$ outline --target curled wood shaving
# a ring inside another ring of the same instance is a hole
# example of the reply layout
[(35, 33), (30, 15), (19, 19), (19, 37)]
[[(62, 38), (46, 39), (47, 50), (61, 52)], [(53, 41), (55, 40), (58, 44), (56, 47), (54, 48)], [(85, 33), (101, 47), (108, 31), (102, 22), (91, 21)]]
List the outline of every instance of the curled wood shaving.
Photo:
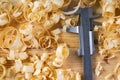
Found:
[(116, 68), (115, 66), (114, 72), (118, 74), (120, 73), (119, 71), (120, 67), (120, 63), (117, 63)]
[(115, 15), (115, 10), (118, 8), (120, 8), (119, 4), (120, 6), (120, 1), (118, 0), (101, 0), (100, 2), (103, 10), (102, 13), (103, 16), (106, 17), (114, 17)]
[(14, 66), (16, 74), (17, 73), (21, 71), (22, 69), (22, 65), (23, 67), (22, 62), (19, 58), (19, 60), (15, 60), (15, 65)]
[(10, 23), (10, 17), (8, 13), (9, 12), (7, 12), (3, 10), (1, 10), (0, 13), (0, 26), (4, 26)]
[[(69, 70), (56, 69), (56, 72), (57, 76), (56, 74), (57, 79), (55, 80), (64, 80), (68, 79), (77, 80), (81, 80), (80, 75), (78, 73), (74, 73), (78, 75), (75, 76), (71, 71), (72, 70), (67, 69)], [(69, 75), (69, 76), (68, 77), (68, 75)]]
[(67, 0), (69, 1), (65, 0), (64, 5), (61, 7), (65, 7), (69, 6), (69, 4), (73, 1), (71, 0)]
[(115, 67), (114, 71), (116, 74), (118, 80), (120, 79), (120, 63), (117, 63), (116, 67)]
[(0, 76), (0, 79), (3, 79), (5, 77), (6, 73), (6, 69), (4, 65), (0, 64), (0, 68), (1, 67), (3, 72), (2, 73)]
[(101, 72), (102, 74), (103, 68), (100, 62), (99, 62), (96, 67), (95, 70), (95, 72), (96, 76), (100, 76)]
[(7, 62), (5, 57), (0, 57), (0, 64), (6, 64), (6, 62)]
[(47, 48), (45, 49), (49, 48), (53, 48), (57, 47), (58, 43), (53, 37), (48, 36), (44, 36), (39, 39), (40, 48)]
[(80, 7), (85, 8), (83, 7), (93, 6), (96, 2), (96, 0), (91, 0), (93, 1), (89, 0), (79, 0), (78, 4), (75, 8), (74, 6), (74, 10), (69, 12), (64, 12), (65, 15), (69, 15), (73, 14), (78, 11), (78, 10)]

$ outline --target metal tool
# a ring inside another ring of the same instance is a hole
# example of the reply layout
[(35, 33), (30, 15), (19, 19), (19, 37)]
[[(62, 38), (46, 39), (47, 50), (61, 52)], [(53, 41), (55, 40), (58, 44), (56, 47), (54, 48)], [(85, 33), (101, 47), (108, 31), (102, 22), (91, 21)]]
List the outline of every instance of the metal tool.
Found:
[[(92, 64), (92, 56), (95, 50), (94, 46), (94, 42), (93, 27), (95, 25), (99, 25), (100, 23), (92, 21), (92, 19), (99, 17), (101, 15), (93, 15), (92, 7), (87, 7), (89, 8), (79, 8), (79, 9), (75, 14), (81, 15), (80, 16), (80, 23), (81, 25), (75, 27), (71, 27), (67, 28), (67, 32), (78, 33), (79, 35), (80, 44), (80, 48), (78, 50), (78, 55), (82, 55), (83, 56), (84, 72), (84, 80), (93, 80)], [(73, 9), (67, 9), (67, 11), (71, 11)]]

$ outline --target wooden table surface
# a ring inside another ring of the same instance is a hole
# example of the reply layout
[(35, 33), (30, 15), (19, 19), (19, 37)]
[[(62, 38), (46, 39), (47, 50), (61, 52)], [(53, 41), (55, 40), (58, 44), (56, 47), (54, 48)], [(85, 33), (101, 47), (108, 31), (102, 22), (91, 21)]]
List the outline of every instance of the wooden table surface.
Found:
[[(64, 34), (63, 32), (60, 36), (63, 40), (66, 44), (67, 43), (70, 49), (70, 54), (66, 61), (64, 63), (62, 67), (62, 68), (66, 69), (70, 68), (74, 71), (79, 71), (83, 78), (83, 69), (82, 56), (78, 56), (77, 54), (77, 50), (79, 47), (79, 43), (78, 36), (77, 34), (73, 34), (64, 32)], [(114, 58), (110, 60), (109, 59), (109, 63), (107, 63), (104, 61), (103, 61), (101, 56), (96, 52), (93, 56), (92, 59), (93, 70), (94, 80), (104, 80), (104, 77), (110, 73), (111, 73), (113, 72), (116, 65), (119, 61), (120, 60), (120, 56), (119, 54)], [(95, 68), (98, 62), (101, 62), (102, 66), (103, 66), (104, 70), (99, 77), (95, 76)], [(7, 67), (8, 67), (14, 63), (10, 62), (5, 65)], [(7, 56), (4, 52), (3, 54), (0, 50), (0, 56)], [(36, 52), (38, 51), (42, 51), (40, 50), (36, 50)]]
[[(60, 35), (60, 36), (65, 43), (67, 43), (70, 49), (70, 54), (66, 61), (64, 63), (62, 67), (62, 68), (67, 69), (65, 68), (70, 68), (75, 71), (79, 71), (83, 78), (83, 68), (82, 57), (77, 55), (77, 50), (79, 47), (79, 43), (78, 36), (77, 34), (67, 33), (65, 32)], [(109, 59), (109, 63), (107, 63), (104, 61), (103, 61), (101, 56), (96, 52), (93, 56), (92, 59), (93, 70), (94, 80), (106, 80), (103, 78), (106, 78), (104, 77), (110, 73), (113, 73), (115, 67), (118, 62), (120, 62), (120, 56), (119, 54), (114, 58), (110, 60)], [(102, 66), (103, 66), (104, 70), (99, 77), (95, 76), (95, 68), (98, 62), (101, 62)], [(8, 67), (13, 64), (12, 63), (12, 62), (9, 63), (5, 65)], [(6, 56), (6, 54), (4, 54), (0, 52), (0, 56)], [(96, 21), (100, 21), (100, 22), (104, 20), (100, 19)], [(79, 0), (73, 0), (77, 2)], [(75, 4), (74, 2), (73, 4)]]

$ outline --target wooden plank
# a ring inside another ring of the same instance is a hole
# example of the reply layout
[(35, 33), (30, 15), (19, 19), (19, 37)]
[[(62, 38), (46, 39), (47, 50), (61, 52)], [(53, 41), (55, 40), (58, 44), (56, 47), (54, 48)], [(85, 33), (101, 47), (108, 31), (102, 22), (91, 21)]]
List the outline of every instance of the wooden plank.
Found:
[(60, 35), (60, 36), (62, 40), (66, 43), (67, 43), (68, 47), (73, 48), (78, 48), (79, 46), (79, 39), (77, 34), (69, 33), (65, 32)]

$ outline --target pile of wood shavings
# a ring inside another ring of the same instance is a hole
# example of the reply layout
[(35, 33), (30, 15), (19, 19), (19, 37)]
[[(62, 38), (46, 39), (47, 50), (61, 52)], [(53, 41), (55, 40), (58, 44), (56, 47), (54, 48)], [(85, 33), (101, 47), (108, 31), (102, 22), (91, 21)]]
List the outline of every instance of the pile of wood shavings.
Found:
[[(81, 80), (79, 72), (72, 71), (71, 69), (61, 69), (61, 67), (66, 59), (69, 55), (69, 50), (66, 44), (60, 41), (59, 34), (63, 31), (58, 27), (55, 25), (60, 24), (64, 27), (64, 32), (67, 26), (75, 25), (77, 20), (75, 16), (69, 16), (71, 17), (66, 16), (62, 10), (62, 8), (68, 6), (71, 2), (71, 0), (0, 0), (0, 47), (3, 53), (7, 54), (5, 55), (7, 56), (1, 56), (0, 59), (0, 66), (2, 70), (2, 72), (0, 76), (0, 80)], [(44, 51), (48, 49), (56, 49), (50, 52), (41, 53), (39, 51), (36, 55), (34, 50), (31, 55), (28, 51), (28, 49), (43, 49)], [(5, 65), (9, 62), (13, 63), (8, 69)], [(54, 27), (56, 28), (53, 30), (50, 29)]]
[[(100, 2), (102, 9), (102, 15), (104, 19), (105, 17), (105, 21), (102, 22), (102, 26), (100, 26), (98, 27), (99, 39), (98, 37), (99, 43), (99, 47), (98, 45), (100, 56), (101, 54), (102, 59), (97, 65), (95, 70), (95, 74), (98, 76), (100, 76), (103, 72), (104, 74), (105, 68), (104, 63), (102, 61), (104, 60), (109, 66), (110, 64), (109, 60), (111, 60), (118, 57), (118, 56), (120, 52), (120, 15), (117, 14), (116, 16), (116, 13), (119, 13), (115, 11), (120, 9), (120, 1), (118, 0), (101, 0)], [(105, 77), (104, 75), (104, 80), (120, 80), (119, 74), (120, 76), (119, 70), (120, 72), (119, 65), (119, 61), (118, 64), (116, 62), (116, 67), (113, 67), (116, 69), (111, 71), (114, 71), (108, 74), (107, 73)], [(113, 66), (115, 65), (110, 65)]]

